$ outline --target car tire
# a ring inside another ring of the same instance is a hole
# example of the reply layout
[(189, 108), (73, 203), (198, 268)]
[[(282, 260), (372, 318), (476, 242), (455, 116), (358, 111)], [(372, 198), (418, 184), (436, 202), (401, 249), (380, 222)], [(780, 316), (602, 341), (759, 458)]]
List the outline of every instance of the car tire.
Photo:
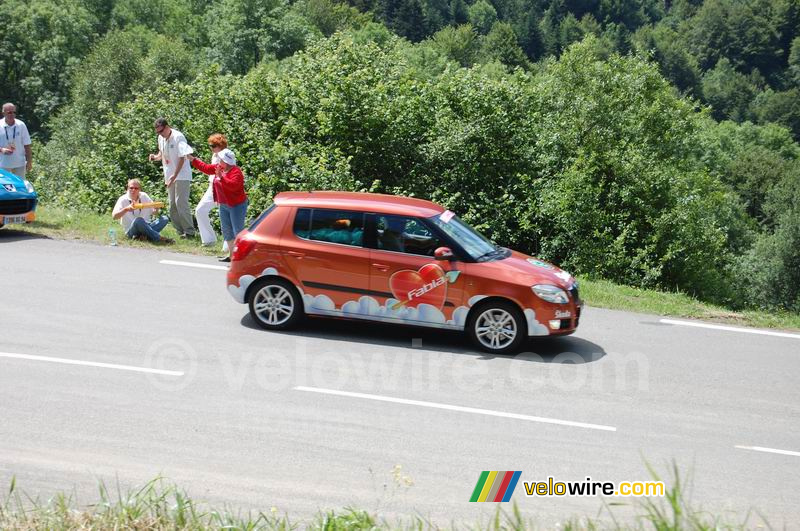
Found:
[(256, 281), (248, 292), (248, 300), (251, 318), (261, 327), (268, 330), (285, 330), (297, 325), (304, 315), (303, 301), (298, 291), (290, 282), (278, 277), (271, 277)]
[(527, 324), (523, 314), (515, 304), (506, 301), (498, 300), (485, 302), (473, 311), (467, 324), (467, 333), (473, 343), (482, 350), (494, 354), (502, 355), (516, 352), (520, 347), (527, 337)]

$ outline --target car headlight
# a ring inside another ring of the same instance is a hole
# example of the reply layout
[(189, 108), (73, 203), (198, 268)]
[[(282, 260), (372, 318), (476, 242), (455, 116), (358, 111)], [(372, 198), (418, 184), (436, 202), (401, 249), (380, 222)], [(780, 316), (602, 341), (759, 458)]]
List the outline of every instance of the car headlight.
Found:
[(564, 304), (568, 303), (568, 297), (565, 291), (558, 287), (557, 286), (544, 284), (545, 285), (534, 285), (531, 289), (538, 297), (548, 302), (559, 304)]
[(24, 182), (26, 189), (28, 193), (34, 193), (34, 188), (32, 184), (27, 180), (24, 180)]

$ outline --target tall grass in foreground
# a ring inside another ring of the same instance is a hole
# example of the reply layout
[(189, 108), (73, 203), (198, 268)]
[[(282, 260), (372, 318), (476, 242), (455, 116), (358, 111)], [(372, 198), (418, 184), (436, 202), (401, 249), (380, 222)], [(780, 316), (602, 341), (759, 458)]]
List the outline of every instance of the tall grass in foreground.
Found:
[[(289, 515), (279, 515), (277, 509), (272, 508), (267, 512), (236, 513), (209, 508), (192, 500), (186, 493), (162, 478), (156, 478), (140, 488), (123, 493), (118, 484), (115, 496), (101, 483), (99, 490), (100, 500), (96, 505), (77, 508), (72, 497), (61, 493), (44, 502), (21, 493), (12, 477), (8, 493), (0, 502), (0, 530), (98, 530), (113, 529), (136, 530), (279, 530), (309, 529), (322, 531), (375, 530), (470, 529), (495, 531), (536, 529), (536, 525), (522, 514), (516, 503), (498, 507), (491, 520), (469, 525), (452, 524), (442, 527), (419, 516), (389, 521), (367, 511), (354, 508), (322, 512), (309, 521), (291, 521)], [(621, 523), (614, 514), (615, 503), (604, 504), (605, 515), (602, 520), (576, 516), (559, 527), (565, 530), (638, 530), (679, 531), (732, 530), (771, 527), (762, 516), (754, 523), (752, 511), (748, 511), (740, 523), (729, 523), (724, 517), (693, 508), (685, 493), (687, 483), (680, 479), (677, 467), (672, 466), (673, 479), (664, 498), (644, 498), (632, 502), (635, 517)], [(648, 467), (655, 480), (663, 481), (653, 469)]]

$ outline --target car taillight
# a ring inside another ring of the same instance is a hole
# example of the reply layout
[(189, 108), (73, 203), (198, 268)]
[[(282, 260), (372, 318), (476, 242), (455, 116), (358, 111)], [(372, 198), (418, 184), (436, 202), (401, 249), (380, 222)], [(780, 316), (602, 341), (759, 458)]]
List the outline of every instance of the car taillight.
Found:
[(256, 244), (256, 240), (250, 239), (246, 235), (236, 239), (233, 250), (231, 254), (231, 260), (234, 261), (242, 260), (247, 257), (254, 248)]

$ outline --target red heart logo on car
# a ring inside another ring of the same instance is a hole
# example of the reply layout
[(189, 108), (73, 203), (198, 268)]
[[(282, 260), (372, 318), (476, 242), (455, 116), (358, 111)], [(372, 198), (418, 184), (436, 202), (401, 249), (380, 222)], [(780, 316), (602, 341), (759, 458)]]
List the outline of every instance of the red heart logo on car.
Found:
[(394, 296), (399, 302), (395, 307), (405, 306), (416, 307), (420, 304), (429, 304), (439, 309), (443, 307), (446, 298), (447, 284), (447, 278), (442, 268), (436, 264), (425, 264), (418, 271), (408, 270), (401, 270), (394, 273), (390, 278), (390, 287)]

